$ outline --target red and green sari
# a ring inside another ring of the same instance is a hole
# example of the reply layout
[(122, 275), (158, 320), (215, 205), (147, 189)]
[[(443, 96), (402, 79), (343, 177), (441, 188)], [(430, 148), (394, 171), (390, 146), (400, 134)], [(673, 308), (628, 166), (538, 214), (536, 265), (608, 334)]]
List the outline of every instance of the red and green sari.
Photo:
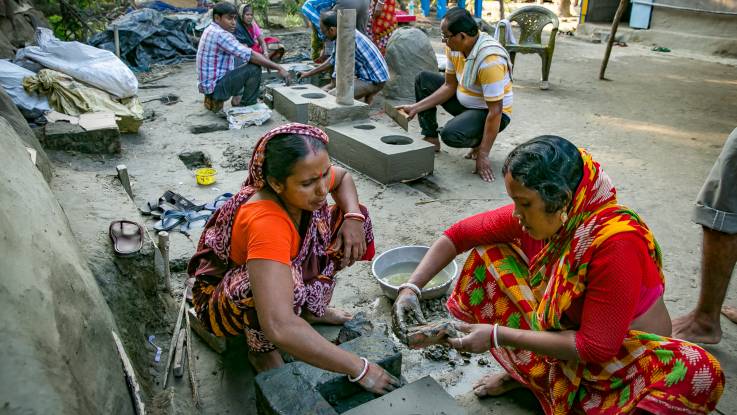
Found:
[[(584, 174), (568, 213), (569, 219), (558, 233), (552, 237), (535, 257), (528, 260), (519, 246), (511, 243), (477, 247), (469, 254), (455, 289), (448, 301), (448, 308), (455, 317), (470, 323), (498, 324), (514, 328), (540, 331), (577, 329), (564, 315), (573, 301), (586, 295), (587, 267), (597, 247), (606, 242), (608, 238), (623, 232), (633, 232), (646, 241), (651, 258), (661, 270), (661, 253), (651, 231), (635, 213), (617, 203), (615, 190), (610, 180), (588, 153), (582, 151)], [(502, 347), (491, 350), (491, 354), (512, 377), (534, 393), (546, 414), (584, 413), (589, 414), (621, 414), (640, 409), (659, 414), (703, 414), (713, 411), (723, 391), (724, 377), (719, 362), (701, 347), (686, 341), (630, 330), (625, 337), (616, 356), (607, 362), (598, 364), (579, 361), (564, 361), (525, 350)]]

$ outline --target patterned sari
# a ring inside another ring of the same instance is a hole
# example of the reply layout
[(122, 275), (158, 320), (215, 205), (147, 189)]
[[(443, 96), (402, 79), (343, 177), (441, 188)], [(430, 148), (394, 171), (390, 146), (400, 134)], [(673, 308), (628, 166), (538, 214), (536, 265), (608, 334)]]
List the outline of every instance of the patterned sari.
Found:
[(396, 13), (396, 0), (385, 0), (380, 12), (375, 14), (375, 8), (378, 2), (377, 0), (372, 0), (369, 9), (367, 35), (375, 44), (380, 50), (383, 56), (389, 39), (397, 27)]
[[(319, 128), (294, 123), (284, 125), (272, 130), (259, 140), (253, 153), (249, 167), (249, 174), (240, 191), (219, 208), (209, 220), (200, 238), (197, 251), (188, 264), (188, 274), (196, 278), (193, 288), (193, 300), (197, 316), (212, 333), (218, 336), (237, 336), (245, 333), (248, 346), (252, 351), (263, 352), (274, 350), (275, 346), (266, 338), (259, 325), (246, 264), (238, 265), (230, 260), (230, 244), (234, 221), (239, 208), (264, 186), (263, 167), (266, 145), (271, 138), (284, 134), (301, 134), (315, 137), (327, 144), (328, 138)], [(335, 284), (335, 274), (340, 268), (340, 253), (330, 249), (343, 221), (343, 212), (336, 206), (326, 205), (313, 212), (303, 212), (303, 221), (309, 221), (305, 234), (301, 236), (301, 243), (297, 256), (291, 260), (294, 299), (293, 306), (295, 314), (300, 315), (305, 309), (317, 316), (323, 316), (330, 302)], [(367, 252), (362, 260), (371, 260), (374, 252), (372, 227), (366, 208), (360, 207), (367, 220), (363, 223), (367, 244)]]
[[(470, 323), (498, 324), (514, 328), (538, 331), (576, 329), (576, 324), (569, 321), (564, 314), (574, 300), (586, 295), (587, 268), (596, 248), (618, 233), (633, 232), (647, 243), (651, 259), (661, 268), (661, 253), (652, 233), (637, 215), (616, 201), (616, 192), (610, 180), (588, 153), (582, 151), (584, 175), (574, 196), (568, 220), (559, 232), (548, 240), (544, 248), (532, 259), (526, 258), (520, 247), (513, 243), (478, 247), (471, 251), (455, 289), (448, 301), (448, 308), (455, 317)], [(625, 337), (617, 355), (609, 361), (599, 364), (577, 361), (565, 361), (527, 351), (504, 347), (491, 349), (491, 353), (511, 376), (534, 393), (546, 414), (584, 413), (589, 414), (626, 414), (637, 408), (655, 413), (702, 414), (713, 411), (723, 391), (724, 377), (718, 361), (701, 347), (686, 341), (630, 330)]]

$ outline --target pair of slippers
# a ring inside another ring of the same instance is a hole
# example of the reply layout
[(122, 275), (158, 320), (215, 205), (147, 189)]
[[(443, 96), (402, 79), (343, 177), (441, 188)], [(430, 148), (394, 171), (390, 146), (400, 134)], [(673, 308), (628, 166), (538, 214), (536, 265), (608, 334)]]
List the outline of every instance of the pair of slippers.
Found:
[(109, 236), (113, 245), (114, 253), (118, 256), (124, 257), (133, 255), (139, 252), (142, 248), (144, 237), (144, 231), (142, 226), (135, 222), (127, 220), (112, 221), (109, 227)]
[(154, 225), (154, 229), (158, 231), (167, 231), (174, 228), (179, 225), (182, 232), (188, 233), (193, 223), (200, 221), (206, 222), (212, 214), (217, 209), (234, 195), (231, 193), (223, 193), (217, 197), (211, 202), (204, 205), (195, 205), (185, 199), (179, 201), (181, 205), (192, 205), (194, 210), (185, 209), (177, 210), (166, 210), (161, 217), (161, 220)]
[(198, 211), (204, 208), (203, 204), (198, 205), (177, 193), (168, 190), (157, 200), (147, 202), (146, 207), (139, 209), (143, 215), (148, 215), (161, 218), (165, 212), (170, 210), (189, 211)]

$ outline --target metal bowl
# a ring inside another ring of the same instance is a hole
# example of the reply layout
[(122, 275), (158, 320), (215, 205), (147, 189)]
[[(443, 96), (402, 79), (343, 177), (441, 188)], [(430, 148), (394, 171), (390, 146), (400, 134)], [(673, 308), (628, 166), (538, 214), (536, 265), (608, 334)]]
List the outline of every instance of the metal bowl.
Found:
[[(403, 246), (391, 249), (381, 254), (372, 261), (372, 273), (374, 277), (378, 282), (384, 294), (391, 299), (395, 299), (398, 293), (398, 286), (393, 285), (384, 279), (389, 275), (388, 273), (392, 266), (401, 263), (412, 263), (419, 264), (422, 259), (429, 249), (427, 246)], [(429, 299), (441, 297), (447, 293), (453, 282), (458, 272), (458, 267), (456, 262), (453, 260), (443, 269), (450, 277), (447, 282), (439, 286), (428, 289), (422, 288), (422, 299)]]

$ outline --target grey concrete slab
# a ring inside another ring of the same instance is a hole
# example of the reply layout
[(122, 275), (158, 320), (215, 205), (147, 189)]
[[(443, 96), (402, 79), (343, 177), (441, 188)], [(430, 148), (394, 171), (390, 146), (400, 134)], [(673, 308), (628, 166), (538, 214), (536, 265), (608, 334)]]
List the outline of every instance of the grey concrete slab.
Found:
[(344, 105), (338, 104), (334, 96), (329, 95), (326, 99), (313, 100), (308, 107), (308, 120), (309, 124), (320, 126), (328, 126), (354, 120), (361, 120), (368, 119), (369, 115), (369, 104), (354, 100), (352, 105)]
[(274, 109), (281, 114), (288, 120), (293, 122), (308, 123), (308, 107), (310, 103), (315, 103), (323, 101), (330, 101), (334, 102), (334, 97), (329, 96), (327, 92), (316, 86), (309, 84), (301, 84), (289, 86), (274, 86), (270, 87), (273, 104)]
[(98, 154), (111, 154), (121, 152), (120, 131), (114, 121), (109, 125), (97, 128), (92, 128), (88, 130), (79, 125), (61, 121), (47, 124), (44, 128), (45, 133), (41, 141), (44, 148), (49, 149), (71, 151), (78, 151), (83, 153)]
[(459, 406), (452, 396), (447, 393), (439, 383), (428, 375), (418, 380), (381, 397), (344, 412), (345, 415), (371, 415), (384, 413), (389, 414), (412, 414), (435, 415), (459, 415), (466, 414), (465, 410)]
[(433, 172), (434, 164), (434, 149), (432, 145), (420, 139), (414, 138), (404, 131), (373, 122), (362, 122), (350, 122), (327, 127), (326, 130), (331, 140), (328, 147), (331, 156), (382, 183), (390, 183), (420, 178)]

